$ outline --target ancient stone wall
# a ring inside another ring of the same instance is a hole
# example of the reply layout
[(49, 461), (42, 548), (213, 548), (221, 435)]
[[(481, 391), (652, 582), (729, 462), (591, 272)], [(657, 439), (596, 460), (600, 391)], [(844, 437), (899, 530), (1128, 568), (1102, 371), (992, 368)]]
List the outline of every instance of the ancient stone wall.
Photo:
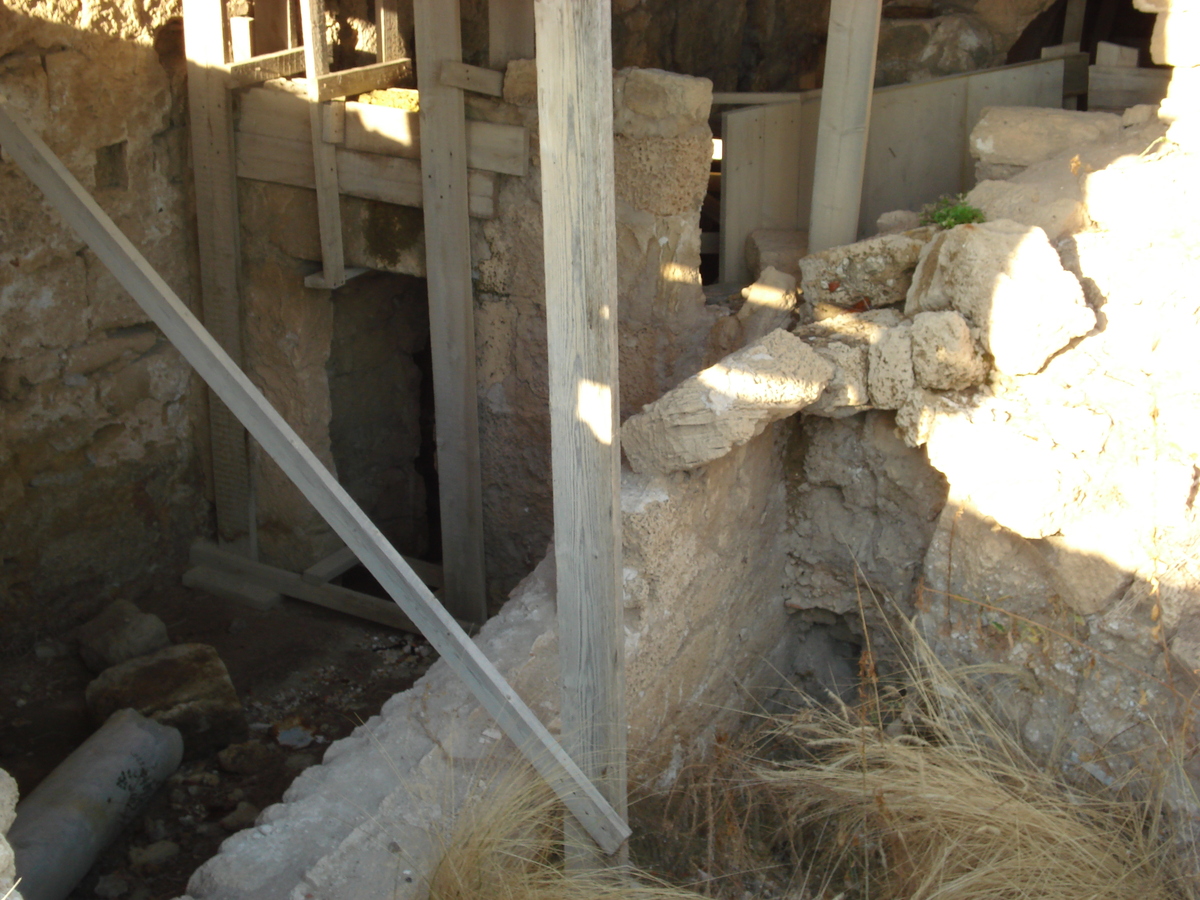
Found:
[[(204, 398), (185, 363), (11, 161), (0, 160), (0, 644), (21, 646), (39, 630), (57, 629), (95, 612), (104, 599), (162, 577), (176, 577), (189, 539), (206, 525), (199, 430)], [(0, 95), (49, 145), (183, 299), (192, 298), (194, 260), (188, 200), (187, 139), (177, 3), (77, 5), (17, 2), (0, 6)]]

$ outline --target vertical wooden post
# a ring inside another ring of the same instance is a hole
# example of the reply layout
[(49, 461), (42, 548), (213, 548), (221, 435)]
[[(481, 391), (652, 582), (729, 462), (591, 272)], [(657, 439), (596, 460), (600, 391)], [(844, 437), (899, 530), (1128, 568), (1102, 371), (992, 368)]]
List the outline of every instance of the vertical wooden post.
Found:
[(266, 54), (288, 49), (291, 45), (289, 38), (288, 0), (255, 0), (254, 8), (253, 29), (254, 49), (257, 54)]
[(474, 308), (469, 237), (465, 107), (462, 90), (440, 83), (439, 72), (443, 60), (462, 62), (459, 0), (413, 0), (420, 110), (422, 189), (431, 336), (446, 607), (457, 619), (481, 623), (486, 617), (486, 590), (483, 550), (482, 493), (479, 460)]
[(489, 28), (489, 67), (503, 70), (511, 59), (531, 59), (535, 57), (534, 0), (488, 0)]
[[(536, 6), (538, 97), (548, 340), (558, 617), (562, 690), (562, 743), (620, 816), (626, 815), (626, 782), (619, 471), (616, 239), (614, 185), (610, 0), (539, 0)], [(574, 820), (569, 820), (566, 838), (567, 862), (572, 869), (603, 865), (604, 857)]]
[(1061, 43), (1066, 44), (1075, 43), (1081, 46), (1086, 8), (1086, 0), (1066, 0), (1063, 33)]
[(318, 103), (318, 79), (329, 72), (328, 52), (325, 34), (325, 16), (323, 0), (301, 0), (301, 14), (303, 23), (306, 75), (309, 88), (309, 106), (322, 259), (322, 272), (305, 278), (305, 285), (315, 288), (336, 289), (345, 283), (346, 279), (335, 146), (325, 141), (324, 123), (328, 104)]
[(868, 135), (882, 0), (832, 0), (819, 124), (808, 252), (815, 252), (856, 241)]
[[(209, 331), (236, 363), (241, 364), (240, 291), (240, 222), (238, 213), (232, 123), (226, 73), (220, 68), (228, 61), (223, 0), (184, 0), (184, 27), (187, 58), (190, 130), (194, 178), (203, 320)], [(210, 391), (209, 408), (215, 504), (218, 534), (223, 542), (232, 543), (253, 535), (251, 482), (246, 433), (232, 412)]]
[(381, 63), (401, 58), (403, 54), (399, 22), (398, 0), (376, 0), (377, 62)]

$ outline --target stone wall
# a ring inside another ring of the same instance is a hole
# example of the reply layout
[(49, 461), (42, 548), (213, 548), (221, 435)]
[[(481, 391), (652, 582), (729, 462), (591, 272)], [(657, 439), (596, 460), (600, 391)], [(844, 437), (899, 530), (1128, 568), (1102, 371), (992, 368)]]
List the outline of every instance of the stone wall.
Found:
[[(189, 539), (205, 526), (206, 508), (201, 476), (203, 397), (188, 367), (11, 161), (0, 161), (0, 645), (20, 647), (41, 630), (57, 630), (94, 612), (105, 599), (177, 574)], [(177, 3), (85, 5), (29, 3), (0, 6), (0, 90), (184, 300), (192, 298), (194, 257), (189, 212), (184, 99)]]
[[(621, 415), (626, 416), (706, 364), (707, 336), (718, 314), (706, 306), (699, 278), (699, 210), (707, 185), (712, 139), (707, 124), (712, 89), (708, 81), (665, 73), (626, 69), (614, 79), (619, 338)], [(540, 173), (535, 140), (531, 140), (531, 166), (527, 178), (500, 176), (496, 218), (475, 223), (476, 324), (487, 561), (490, 597), (502, 597), (542, 556), (552, 533), (545, 309), (540, 204)], [(537, 135), (536, 83), (533, 60), (509, 64), (504, 100), (471, 99), (469, 116), (524, 125)]]

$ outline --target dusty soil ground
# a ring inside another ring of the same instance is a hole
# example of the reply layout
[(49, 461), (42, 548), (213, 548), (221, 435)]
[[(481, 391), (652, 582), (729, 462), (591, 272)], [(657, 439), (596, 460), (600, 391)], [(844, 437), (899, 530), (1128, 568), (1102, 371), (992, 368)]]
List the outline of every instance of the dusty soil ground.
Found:
[[(216, 754), (185, 763), (158, 793), (140, 818), (106, 851), (70, 897), (158, 900), (182, 895), (192, 871), (213, 855), (228, 834), (252, 824), (256, 812), (277, 801), (299, 772), (320, 761), (327, 746), (376, 713), (388, 698), (412, 685), (436, 657), (423, 639), (292, 600), (267, 613), (181, 586), (157, 595), (130, 598), (141, 608), (162, 618), (174, 643), (206, 643), (217, 649), (243, 702), (254, 747), (222, 765)], [(0, 767), (14, 775), (24, 797), (94, 730), (84, 705), (84, 690), (93, 676), (83, 665), (69, 633), (60, 640), (42, 641), (36, 651), (7, 661), (0, 674)]]

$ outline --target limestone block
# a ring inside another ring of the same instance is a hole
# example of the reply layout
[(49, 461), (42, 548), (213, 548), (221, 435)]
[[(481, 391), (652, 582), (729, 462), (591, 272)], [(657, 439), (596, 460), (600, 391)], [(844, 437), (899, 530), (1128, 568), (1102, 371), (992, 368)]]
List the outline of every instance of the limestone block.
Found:
[(807, 254), (807, 231), (796, 231), (773, 229), (759, 229), (751, 233), (746, 240), (745, 255), (747, 266), (753, 277), (757, 278), (768, 268), (773, 268), (791, 275), (800, 280), (799, 260)]
[(793, 275), (768, 267), (758, 278), (756, 282), (741, 291), (744, 301), (735, 318), (742, 324), (744, 343), (753, 343), (778, 328), (786, 327), (797, 305), (796, 280)]
[(793, 414), (815, 401), (833, 376), (833, 366), (798, 338), (785, 331), (777, 330), (692, 377), (626, 421), (622, 428), (622, 444), (632, 468), (638, 472), (668, 472), (693, 469), (719, 458), (763, 431), (770, 423)]
[(79, 630), (80, 654), (89, 669), (97, 673), (131, 659), (149, 654), (170, 644), (165, 625), (159, 617), (141, 612), (134, 604), (126, 600), (118, 600), (110, 605), (99, 615), (83, 625)]
[(902, 301), (910, 285), (912, 274), (924, 245), (933, 237), (935, 229), (931, 227), (900, 234), (882, 235), (852, 244), (833, 248), (804, 257), (799, 262), (803, 292), (806, 301), (812, 304), (827, 303), (850, 309), (864, 301), (871, 307), (891, 306)]
[(658, 216), (693, 215), (698, 211), (708, 189), (709, 167), (712, 154), (711, 134), (705, 126), (702, 133), (673, 137), (630, 137), (619, 134), (614, 140), (615, 194), (617, 201)]
[(793, 332), (834, 365), (834, 375), (818, 400), (805, 409), (806, 414), (839, 418), (863, 411), (870, 407), (868, 384), (869, 348), (881, 339), (887, 330), (900, 324), (901, 316), (896, 310), (884, 309), (858, 313), (841, 313), (798, 328)]
[(880, 338), (868, 348), (868, 392), (872, 406), (881, 409), (898, 409), (904, 405), (915, 386), (912, 356), (912, 327), (907, 323), (884, 331)]
[(986, 375), (986, 367), (976, 348), (966, 321), (957, 311), (920, 312), (913, 320), (911, 335), (911, 351), (912, 369), (917, 385), (936, 390), (960, 390), (980, 383)]
[(971, 156), (988, 163), (1027, 166), (1093, 142), (1113, 140), (1121, 134), (1121, 118), (1115, 114), (1028, 107), (988, 107), (968, 138)]
[(1123, 128), (1136, 128), (1147, 124), (1155, 120), (1158, 115), (1158, 106), (1154, 104), (1140, 104), (1124, 110), (1121, 117)]
[(878, 218), (876, 224), (878, 235), (896, 234), (915, 229), (920, 227), (920, 216), (917, 212), (909, 210), (893, 210), (881, 214)]
[(537, 81), (536, 60), (527, 60), (510, 60), (507, 65), (503, 87), (503, 98), (508, 102), (519, 106), (537, 108)]
[(1090, 225), (1077, 180), (1072, 178), (1069, 182), (1061, 180), (1036, 184), (1027, 184), (1010, 181), (984, 180), (967, 194), (966, 201), (984, 211), (987, 220), (1008, 219), (1026, 225), (1041, 228), (1052, 242), (1083, 230)]
[(132, 708), (155, 720), (178, 729), (183, 736), (186, 756), (192, 758), (246, 739), (247, 727), (242, 707), (225, 665), (212, 647), (199, 644), (181, 644), (165, 648), (151, 655), (132, 659), (106, 670), (87, 686), (85, 696), (90, 715), (100, 723), (118, 709)]
[(1039, 371), (1051, 355), (1095, 327), (1095, 315), (1085, 303), (1079, 281), (1063, 269), (1059, 257), (1042, 230), (1006, 220), (958, 226), (936, 238), (918, 266), (905, 308), (908, 315), (954, 307), (966, 318), (974, 336), (993, 357), (995, 369), (1010, 374), (1027, 374)]
[(630, 137), (678, 137), (688, 135), (698, 126), (706, 131), (712, 100), (712, 80), (649, 68), (633, 68), (619, 70), (614, 77), (614, 133)]

